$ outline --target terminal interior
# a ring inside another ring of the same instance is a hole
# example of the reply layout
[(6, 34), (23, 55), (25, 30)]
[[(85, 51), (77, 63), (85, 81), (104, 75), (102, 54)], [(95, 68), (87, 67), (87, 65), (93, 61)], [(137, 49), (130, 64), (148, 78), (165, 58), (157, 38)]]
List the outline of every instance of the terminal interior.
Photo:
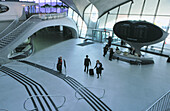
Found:
[[(67, 0), (46, 1), (0, 1), (0, 28), (0, 102), (0, 111), (66, 111), (91, 111), (95, 110), (108, 111), (170, 111), (170, 76), (169, 71), (170, 65), (167, 61), (170, 54), (170, 36), (168, 35), (166, 39), (161, 42), (142, 47), (140, 51), (142, 56), (138, 58), (152, 58), (154, 62), (153, 64), (132, 64), (129, 62), (116, 58), (109, 60), (109, 50), (104, 58), (103, 53), (103, 48), (108, 42), (108, 37), (112, 37), (113, 41), (111, 47), (114, 51), (118, 47), (121, 52), (129, 52), (130, 44), (121, 44), (121, 39), (114, 33), (113, 28), (117, 22), (126, 20), (145, 21), (152, 23), (160, 28), (167, 33), (169, 33), (170, 19), (170, 14), (167, 10), (169, 9), (168, 5), (170, 2), (166, 0), (120, 0), (119, 3), (114, 0), (109, 0), (110, 3), (116, 2), (118, 4), (114, 7), (110, 7), (108, 4), (108, 10), (104, 9), (100, 9), (99, 4), (104, 2), (101, 0), (95, 0), (99, 2), (94, 2), (94, 0), (84, 0), (84, 5), (82, 5), (82, 2), (77, 0), (72, 0), (69, 3)], [(92, 62), (89, 68), (94, 70), (94, 75), (84, 72), (84, 60), (87, 54)], [(97, 60), (101, 62), (103, 66), (102, 74), (97, 79), (96, 69), (94, 69)], [(62, 56), (66, 63), (65, 67), (63, 62), (62, 73), (57, 72), (57, 66), (58, 58)], [(16, 8), (16, 16), (11, 15), (12, 12), (9, 7)], [(91, 3), (87, 7), (85, 3)], [(86, 6), (83, 11), (81, 9)], [(135, 56), (135, 60), (139, 57)], [(152, 7), (149, 5), (152, 3)]]

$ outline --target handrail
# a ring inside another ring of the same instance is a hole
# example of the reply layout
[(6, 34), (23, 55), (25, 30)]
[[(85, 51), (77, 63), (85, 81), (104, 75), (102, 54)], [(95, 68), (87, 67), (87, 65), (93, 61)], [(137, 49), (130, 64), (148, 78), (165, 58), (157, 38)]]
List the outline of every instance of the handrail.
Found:
[(14, 32), (22, 26), (27, 22), (34, 17), (38, 16), (37, 17), (39, 16), (37, 15), (33, 15), (29, 18), (16, 28), (5, 36), (1, 38), (0, 39), (1, 40), (8, 36), (9, 35)]
[[(11, 34), (16, 32), (16, 30), (20, 28), (28, 22), (30, 21), (30, 19), (38, 17), (36, 18), (40, 18), (40, 15), (36, 14), (38, 15), (33, 15), (29, 18), (16, 28), (12, 31), (6, 35), (1, 38), (0, 37), (0, 41), (4, 39), (10, 35)], [(66, 12), (62, 12), (64, 13), (51, 14), (50, 15), (56, 15), (56, 18), (53, 19), (65, 17), (66, 16)], [(48, 14), (46, 15), (45, 13), (45, 17), (48, 15), (50, 14)], [(58, 15), (58, 16), (57, 17), (57, 15)], [(63, 16), (62, 17), (62, 15), (63, 15)]]
[[(97, 98), (102, 99), (104, 97), (105, 93), (105, 89), (96, 88), (92, 87), (85, 87), (87, 88), (91, 88), (101, 90), (103, 90), (103, 95), (100, 97)], [(75, 97), (79, 100), (84, 98), (81, 98), (77, 97), (77, 92), (75, 92)], [(77, 89), (79, 89), (83, 88), (81, 87), (79, 88)]]
[(6, 32), (5, 31), (9, 29), (14, 23), (19, 21), (19, 19), (17, 17), (14, 21), (13, 19), (13, 22), (9, 23), (11, 24), (9, 25), (2, 31), (1, 30), (0, 37), (0, 38), (5, 35), (2, 34)]
[(34, 108), (36, 109), (31, 109), (31, 110), (26, 108), (26, 102), (30, 99), (36, 97), (63, 97), (64, 100), (62, 104), (56, 108), (60, 108), (65, 104), (66, 100), (66, 97), (64, 96), (57, 96), (43, 95), (37, 95), (35, 96), (30, 96), (30, 98), (27, 98), (24, 102), (23, 106), (26, 111), (34, 111), (35, 110), (36, 111), (38, 109)]
[[(146, 111), (153, 111), (153, 109), (160, 109), (162, 111), (169, 111), (168, 108), (170, 109), (170, 106), (166, 106), (166, 105), (170, 104), (170, 100), (169, 101), (170, 97), (166, 98), (166, 96), (170, 96), (170, 90), (162, 96), (158, 100), (156, 100), (156, 102), (153, 103)], [(165, 101), (166, 99), (168, 99), (168, 101)], [(163, 107), (165, 110), (162, 109)], [(165, 103), (165, 102), (168, 102), (168, 103)], [(164, 103), (165, 103), (165, 104)], [(167, 107), (168, 107), (168, 108)], [(161, 109), (160, 109), (161, 108)], [(166, 108), (167, 108), (167, 109)]]

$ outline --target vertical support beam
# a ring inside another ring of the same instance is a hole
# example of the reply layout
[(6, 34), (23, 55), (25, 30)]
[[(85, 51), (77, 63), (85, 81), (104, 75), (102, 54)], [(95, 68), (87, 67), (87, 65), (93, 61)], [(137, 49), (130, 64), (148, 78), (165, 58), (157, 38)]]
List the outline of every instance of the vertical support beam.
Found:
[(127, 18), (129, 18), (129, 17), (131, 10), (133, 2), (133, 0), (130, 5)]
[(160, 2), (160, 0), (158, 0), (157, 6), (155, 12), (154, 16), (153, 23), (155, 23), (155, 20), (159, 6)]
[(87, 30), (85, 38), (86, 38), (88, 30), (91, 17), (92, 9), (93, 9), (93, 5), (92, 4), (89, 17), (87, 25)]
[(140, 15), (140, 20), (141, 18), (142, 17), (145, 4), (146, 0), (144, 0), (143, 3), (143, 4)]
[(78, 37), (81, 37), (81, 35), (83, 27), (83, 20), (82, 18), (82, 23), (81, 27), (80, 36)]
[(120, 5), (118, 8), (117, 14), (115, 20), (115, 24), (117, 22), (118, 16), (120, 9)]
[(104, 26), (104, 30), (106, 28), (106, 24), (107, 22), (108, 16), (110, 13), (111, 12), (107, 12), (106, 18)]

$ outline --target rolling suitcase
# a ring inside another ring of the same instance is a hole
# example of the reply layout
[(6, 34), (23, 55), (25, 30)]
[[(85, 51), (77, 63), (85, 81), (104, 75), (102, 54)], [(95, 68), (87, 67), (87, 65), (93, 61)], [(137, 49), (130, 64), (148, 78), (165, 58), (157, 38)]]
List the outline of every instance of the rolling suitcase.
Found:
[(93, 69), (89, 69), (89, 75), (94, 75), (94, 73)]

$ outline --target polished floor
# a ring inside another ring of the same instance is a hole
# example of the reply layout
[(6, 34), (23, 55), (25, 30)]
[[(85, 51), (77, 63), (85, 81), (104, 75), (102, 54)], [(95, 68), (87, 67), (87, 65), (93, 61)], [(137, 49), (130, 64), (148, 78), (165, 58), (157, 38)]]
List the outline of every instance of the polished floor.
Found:
[[(160, 97), (165, 93), (170, 90), (170, 75), (169, 71), (170, 67), (170, 64), (166, 63), (167, 58), (159, 56), (143, 53), (146, 56), (153, 57), (156, 64), (144, 65), (131, 65), (125, 62), (116, 60), (110, 61), (108, 59), (108, 55), (105, 57), (102, 56), (102, 51), (104, 44), (98, 43), (91, 44), (83, 46), (76, 45), (85, 42), (81, 39), (70, 39), (53, 45), (49, 47), (42, 49), (26, 59), (25, 60), (36, 63), (55, 70), (57, 59), (60, 55), (66, 60), (67, 66), (66, 71), (63, 67), (63, 74), (71, 77), (75, 79), (90, 90), (97, 96), (106, 104), (114, 111), (142, 111), (146, 109)], [(62, 111), (91, 111), (93, 110), (90, 106), (86, 101), (82, 99), (78, 100), (75, 96), (75, 90), (66, 83), (57, 77), (48, 73), (37, 68), (17, 61), (14, 61), (5, 65), (3, 65), (23, 74), (39, 83), (45, 88), (49, 95), (58, 97), (65, 96), (66, 100), (65, 104), (58, 110)], [(24, 87), (18, 82), (14, 79), (4, 73), (0, 72), (0, 110), (5, 109), (9, 111), (23, 111), (25, 110), (23, 106), (24, 102), (29, 96)], [(88, 54), (90, 59), (92, 63), (91, 67), (94, 68), (96, 60), (100, 60), (102, 62), (104, 69), (102, 76), (97, 79), (97, 75), (91, 76), (84, 72), (84, 68), (83, 64), (85, 56)], [(62, 101), (57, 104), (61, 105)], [(31, 109), (31, 107), (27, 107), (27, 109)], [(81, 97), (78, 95), (80, 99)]]

